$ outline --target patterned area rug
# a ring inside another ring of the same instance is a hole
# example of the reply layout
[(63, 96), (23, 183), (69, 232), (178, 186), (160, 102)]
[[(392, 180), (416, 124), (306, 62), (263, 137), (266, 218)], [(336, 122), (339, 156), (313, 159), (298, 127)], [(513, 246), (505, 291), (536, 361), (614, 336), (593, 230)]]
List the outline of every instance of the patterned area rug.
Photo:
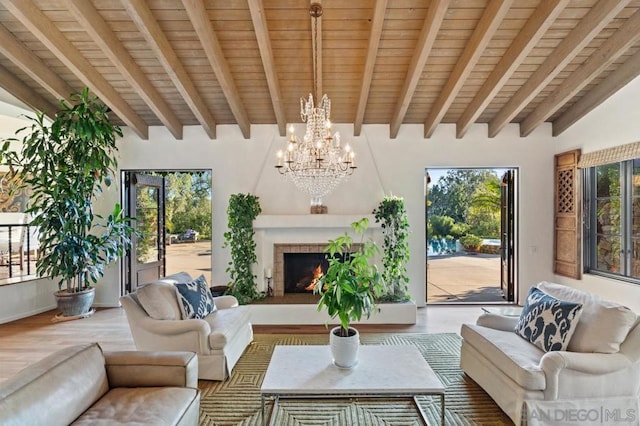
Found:
[[(199, 381), (199, 387), (202, 391), (200, 426), (227, 425), (262, 425), (260, 387), (275, 345), (319, 345), (328, 344), (328, 333), (320, 335), (257, 335), (236, 366), (230, 378), (225, 382)], [(407, 344), (415, 345), (419, 349), (446, 387), (445, 403), (446, 407), (445, 418), (447, 425), (513, 425), (510, 420), (484, 391), (459, 369), (460, 337), (455, 334), (361, 334), (361, 343), (386, 345)], [(416, 408), (410, 399), (361, 399), (357, 400), (343, 399), (291, 400), (280, 400), (273, 419), (275, 425), (367, 425), (422, 425)], [(439, 397), (420, 397), (419, 401), (431, 425), (439, 424), (440, 416)], [(272, 403), (268, 402), (266, 413), (271, 412)]]

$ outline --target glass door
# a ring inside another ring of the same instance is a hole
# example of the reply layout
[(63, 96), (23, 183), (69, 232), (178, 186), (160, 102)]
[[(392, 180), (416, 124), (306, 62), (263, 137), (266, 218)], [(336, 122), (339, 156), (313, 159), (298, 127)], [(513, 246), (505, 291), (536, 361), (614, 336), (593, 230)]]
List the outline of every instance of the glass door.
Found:
[(165, 275), (165, 237), (164, 178), (160, 176), (154, 176), (131, 172), (125, 172), (125, 186), (128, 214), (136, 219), (135, 226), (141, 235), (133, 239), (133, 243), (125, 263), (125, 291), (135, 291), (139, 285), (153, 281)]

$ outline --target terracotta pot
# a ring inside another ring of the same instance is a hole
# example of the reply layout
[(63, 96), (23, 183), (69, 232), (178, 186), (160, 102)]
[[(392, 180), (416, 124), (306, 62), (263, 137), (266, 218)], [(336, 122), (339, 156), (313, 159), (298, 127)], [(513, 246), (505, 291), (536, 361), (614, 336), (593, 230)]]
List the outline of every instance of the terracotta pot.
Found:
[(332, 329), (330, 333), (330, 346), (334, 364), (341, 368), (352, 368), (357, 364), (358, 358), (357, 359), (359, 344), (359, 332), (354, 328), (349, 327), (349, 336), (345, 337), (339, 336), (340, 327), (339, 326)]
[(69, 292), (66, 290), (62, 290), (54, 293), (56, 300), (58, 309), (62, 315), (62, 316), (67, 317), (82, 315), (87, 314), (90, 310), (94, 300), (95, 294), (95, 288), (92, 287), (80, 292)]

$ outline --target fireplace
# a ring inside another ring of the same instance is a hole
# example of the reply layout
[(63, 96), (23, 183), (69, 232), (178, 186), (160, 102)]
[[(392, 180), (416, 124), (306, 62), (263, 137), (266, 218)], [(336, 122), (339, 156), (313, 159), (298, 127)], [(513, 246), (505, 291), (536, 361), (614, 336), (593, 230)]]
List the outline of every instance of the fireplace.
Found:
[[(282, 297), (286, 294), (297, 293), (313, 293), (313, 281), (328, 269), (328, 264), (324, 250), (326, 243), (300, 243), (298, 244), (274, 244), (273, 295), (276, 297)], [(354, 244), (352, 249), (357, 249), (360, 244)]]
[[(303, 281), (307, 279), (302, 276), (308, 274), (311, 267), (311, 274), (315, 268), (324, 261), (324, 271), (327, 267), (323, 251), (327, 243), (316, 244), (317, 243), (296, 243), (292, 244), (274, 244), (273, 281), (273, 293), (275, 297), (281, 297), (288, 293), (309, 293), (310, 291), (295, 289)], [(300, 266), (295, 266), (296, 261), (300, 261)], [(289, 283), (285, 286), (285, 278)], [(285, 262), (285, 255), (289, 261)], [(290, 287), (286, 291), (285, 287)]]
[(323, 276), (327, 269), (328, 263), (324, 253), (284, 253), (283, 266), (284, 293), (312, 293), (319, 279)]

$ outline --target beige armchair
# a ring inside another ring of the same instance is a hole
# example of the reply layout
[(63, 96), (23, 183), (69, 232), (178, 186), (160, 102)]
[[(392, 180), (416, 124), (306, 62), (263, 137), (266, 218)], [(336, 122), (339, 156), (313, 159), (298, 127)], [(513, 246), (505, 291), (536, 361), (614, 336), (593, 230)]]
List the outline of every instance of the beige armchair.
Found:
[[(238, 306), (237, 298), (230, 296), (222, 296), (214, 298), (216, 310), (203, 319), (182, 319), (172, 278), (166, 278), (140, 288), (138, 291), (119, 298), (125, 311), (137, 350), (192, 351), (198, 354), (199, 378), (206, 380), (225, 380), (231, 373), (233, 368), (253, 338), (252, 326), (249, 319), (249, 311), (245, 306)], [(186, 274), (181, 274), (183, 280)]]
[(584, 309), (576, 330), (569, 344), (568, 350), (545, 352), (517, 335), (514, 331), (519, 318), (488, 314), (479, 317), (476, 324), (463, 324), (461, 329), (462, 343), (460, 364), (463, 371), (482, 387), (518, 426), (522, 420), (524, 407), (528, 402), (533, 406), (545, 402), (556, 404), (561, 407), (570, 407), (583, 403), (608, 407), (608, 398), (620, 400), (627, 398), (638, 400), (640, 396), (640, 321), (634, 313), (621, 306), (600, 299), (593, 295), (556, 284), (540, 283), (538, 287), (562, 300), (576, 301), (584, 304)]

